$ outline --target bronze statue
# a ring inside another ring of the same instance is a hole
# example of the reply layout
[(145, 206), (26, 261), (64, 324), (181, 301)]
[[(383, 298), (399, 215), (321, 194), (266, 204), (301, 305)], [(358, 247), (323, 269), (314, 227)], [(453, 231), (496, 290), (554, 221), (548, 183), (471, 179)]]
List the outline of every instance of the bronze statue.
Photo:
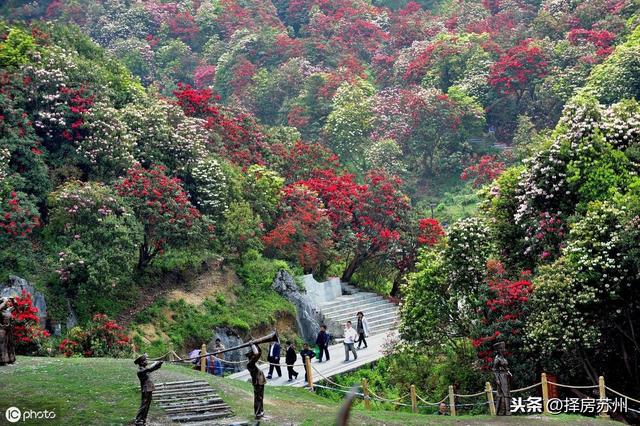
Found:
[(508, 363), (505, 356), (506, 350), (506, 346), (504, 342), (500, 342), (493, 345), (494, 346), (495, 355), (492, 368), (496, 382), (497, 391), (496, 410), (496, 414), (501, 416), (505, 415), (507, 416), (511, 415), (510, 404), (511, 395), (510, 394), (511, 379), (512, 375), (508, 368)]
[(11, 299), (5, 298), (0, 300), (0, 366), (14, 363), (16, 359), (13, 333), (12, 318), (11, 312), (15, 308), (13, 308)]
[(151, 366), (147, 368), (148, 362), (148, 358), (147, 354), (143, 354), (134, 360), (134, 363), (139, 366), (137, 374), (140, 381), (141, 389), (141, 404), (136, 416), (135, 421), (135, 426), (142, 426), (146, 425), (146, 420), (152, 399), (152, 394), (155, 389), (154, 385), (150, 378), (150, 373), (158, 369), (162, 366), (163, 362), (161, 361), (154, 362)]
[(264, 395), (264, 388), (266, 383), (266, 379), (263, 372), (256, 365), (261, 355), (261, 350), (259, 346), (253, 344), (251, 345), (252, 351), (245, 354), (249, 361), (246, 367), (250, 373), (254, 390), (254, 412), (256, 420), (261, 419), (264, 415), (264, 409), (263, 405)]

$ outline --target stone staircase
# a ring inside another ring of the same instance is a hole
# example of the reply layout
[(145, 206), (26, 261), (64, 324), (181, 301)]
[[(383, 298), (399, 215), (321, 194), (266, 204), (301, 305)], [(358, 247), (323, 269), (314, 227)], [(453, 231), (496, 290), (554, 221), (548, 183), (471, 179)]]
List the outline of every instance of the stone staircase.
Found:
[(356, 313), (361, 310), (367, 319), (371, 335), (383, 333), (397, 328), (399, 317), (398, 306), (384, 299), (383, 297), (371, 292), (363, 292), (352, 286), (342, 283), (342, 289), (343, 295), (332, 300), (319, 305), (319, 309), (323, 316), (329, 332), (336, 338), (343, 337), (343, 332), (344, 324), (351, 319), (354, 327), (356, 326)]
[(186, 381), (168, 382), (157, 384), (152, 398), (167, 414), (173, 422), (192, 425), (223, 425), (230, 424), (222, 420), (233, 415), (231, 409), (205, 381), (190, 380)]

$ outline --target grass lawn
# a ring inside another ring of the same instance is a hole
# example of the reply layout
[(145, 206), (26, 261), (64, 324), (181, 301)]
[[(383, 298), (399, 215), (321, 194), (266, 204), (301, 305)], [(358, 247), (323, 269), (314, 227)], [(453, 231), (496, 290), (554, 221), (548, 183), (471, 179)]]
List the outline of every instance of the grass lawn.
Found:
[[(16, 424), (70, 425), (114, 425), (131, 424), (139, 403), (139, 386), (132, 360), (70, 358), (72, 359), (19, 357), (15, 365), (0, 367), (0, 425), (9, 425), (4, 416), (5, 411), (10, 405), (25, 410), (53, 410), (57, 414), (54, 420), (29, 421)], [(546, 424), (575, 425), (579, 426), (616, 424), (617, 423), (576, 416), (526, 417), (499, 418), (486, 416), (441, 417), (390, 411), (365, 411), (359, 406), (352, 411), (350, 425), (530, 425)], [(266, 387), (265, 408), (268, 417), (260, 424), (285, 425), (333, 425), (339, 405), (300, 388), (282, 388)], [(195, 378), (208, 380), (234, 411), (238, 420), (249, 420), (252, 416), (252, 388), (250, 384), (206, 375), (181, 367), (167, 364), (153, 375), (156, 383), (168, 380), (187, 380)], [(157, 406), (153, 405), (148, 419), (150, 425), (161, 425), (170, 424), (169, 420)]]

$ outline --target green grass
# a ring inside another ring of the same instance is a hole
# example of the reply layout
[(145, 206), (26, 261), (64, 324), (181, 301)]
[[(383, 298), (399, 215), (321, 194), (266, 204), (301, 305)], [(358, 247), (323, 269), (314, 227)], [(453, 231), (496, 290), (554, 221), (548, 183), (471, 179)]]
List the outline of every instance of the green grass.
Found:
[[(8, 406), (15, 406), (23, 410), (53, 410), (57, 414), (54, 420), (27, 422), (19, 424), (74, 425), (116, 425), (129, 424), (135, 415), (139, 402), (139, 387), (132, 360), (70, 358), (45, 358), (19, 357), (15, 365), (0, 367), (0, 425), (10, 424), (4, 419), (4, 412)], [(360, 404), (352, 410), (350, 425), (535, 425), (542, 423), (583, 426), (592, 425), (613, 425), (613, 422), (568, 415), (541, 418), (520, 416), (508, 418), (481, 416), (440, 417), (392, 411), (365, 411)], [(300, 388), (267, 387), (265, 394), (265, 409), (267, 416), (263, 424), (275, 425), (290, 424), (316, 426), (333, 425), (340, 404), (326, 399)], [(249, 383), (219, 378), (178, 366), (166, 364), (152, 376), (156, 383), (171, 380), (203, 379), (209, 381), (231, 407), (239, 420), (250, 420), (252, 416), (252, 388)], [(149, 419), (152, 424), (168, 424), (168, 420), (161, 409), (152, 404)]]

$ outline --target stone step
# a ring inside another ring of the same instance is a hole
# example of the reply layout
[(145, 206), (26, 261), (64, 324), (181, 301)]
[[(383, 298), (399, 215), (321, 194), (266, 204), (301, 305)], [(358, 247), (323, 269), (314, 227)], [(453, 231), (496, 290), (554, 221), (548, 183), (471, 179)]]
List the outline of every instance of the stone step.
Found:
[(355, 307), (355, 306), (374, 302), (375, 301), (384, 301), (383, 297), (376, 295), (372, 295), (364, 297), (358, 297), (358, 294), (353, 296), (342, 296), (331, 301), (320, 305), (319, 308), (322, 311), (328, 311), (338, 309), (343, 309), (349, 307)]
[(222, 411), (220, 412), (211, 413), (203, 414), (198, 414), (175, 416), (171, 417), (172, 421), (180, 423), (193, 422), (200, 422), (210, 420), (214, 420), (233, 415), (231, 411)]
[[(222, 404), (218, 401), (221, 399), (217, 397), (215, 398), (209, 398), (189, 400), (177, 401), (165, 401), (158, 403), (164, 408), (172, 408), (188, 406), (199, 406), (213, 404)], [(221, 403), (224, 404), (224, 402)]]
[[(398, 314), (398, 310), (397, 306), (389, 304), (385, 304), (383, 305), (376, 305), (374, 309), (365, 310), (361, 311), (365, 314), (365, 316), (368, 322), (371, 322), (372, 319), (386, 315), (390, 313)], [(356, 319), (357, 321), (356, 314), (352, 311), (347, 312), (335, 313), (325, 313), (324, 316), (334, 321), (341, 322), (347, 322), (345, 321), (350, 320), (355, 324)]]
[(158, 397), (176, 395), (176, 396), (191, 395), (199, 395), (212, 393), (215, 391), (209, 387), (204, 388), (192, 389), (176, 391), (168, 390), (166, 391), (154, 392), (154, 396)]
[(377, 300), (365, 301), (361, 303), (359, 302), (351, 304), (351, 303), (335, 307), (329, 308), (322, 308), (321, 311), (325, 316), (333, 316), (343, 314), (351, 314), (355, 316), (358, 311), (361, 311), (367, 315), (380, 307), (384, 306), (389, 305), (395, 306), (384, 300), (379, 300), (375, 299)]
[(339, 304), (345, 301), (356, 300), (361, 300), (374, 297), (380, 298), (383, 297), (375, 293), (369, 292), (361, 292), (351, 295), (342, 295), (332, 300), (322, 303), (321, 306), (329, 306)]
[(197, 412), (220, 411), (227, 411), (231, 408), (225, 403), (212, 403), (214, 404), (202, 405), (188, 405), (168, 408), (163, 406), (163, 408), (167, 413), (171, 414), (175, 414), (188, 412), (193, 413)]
[(380, 334), (397, 328), (398, 324), (392, 323), (387, 323), (389, 324), (384, 324), (374, 327), (370, 329), (370, 333), (371, 335)]
[(216, 393), (208, 395), (199, 395), (171, 398), (169, 397), (159, 398), (155, 401), (162, 405), (163, 404), (179, 402), (194, 401), (205, 401), (224, 402)]
[(156, 386), (156, 392), (179, 392), (193, 390), (207, 389), (211, 387), (206, 383), (200, 384), (194, 384), (190, 385), (176, 386), (166, 387)]
[(166, 382), (165, 382), (157, 384), (155, 388), (162, 387), (167, 388), (180, 387), (198, 385), (209, 385), (207, 381), (201, 380), (191, 380), (189, 381)]
[(156, 388), (165, 387), (167, 388), (172, 387), (181, 387), (191, 385), (199, 385), (203, 384), (207, 385), (209, 384), (205, 381), (201, 380), (188, 380), (184, 381), (166, 382), (155, 384)]

